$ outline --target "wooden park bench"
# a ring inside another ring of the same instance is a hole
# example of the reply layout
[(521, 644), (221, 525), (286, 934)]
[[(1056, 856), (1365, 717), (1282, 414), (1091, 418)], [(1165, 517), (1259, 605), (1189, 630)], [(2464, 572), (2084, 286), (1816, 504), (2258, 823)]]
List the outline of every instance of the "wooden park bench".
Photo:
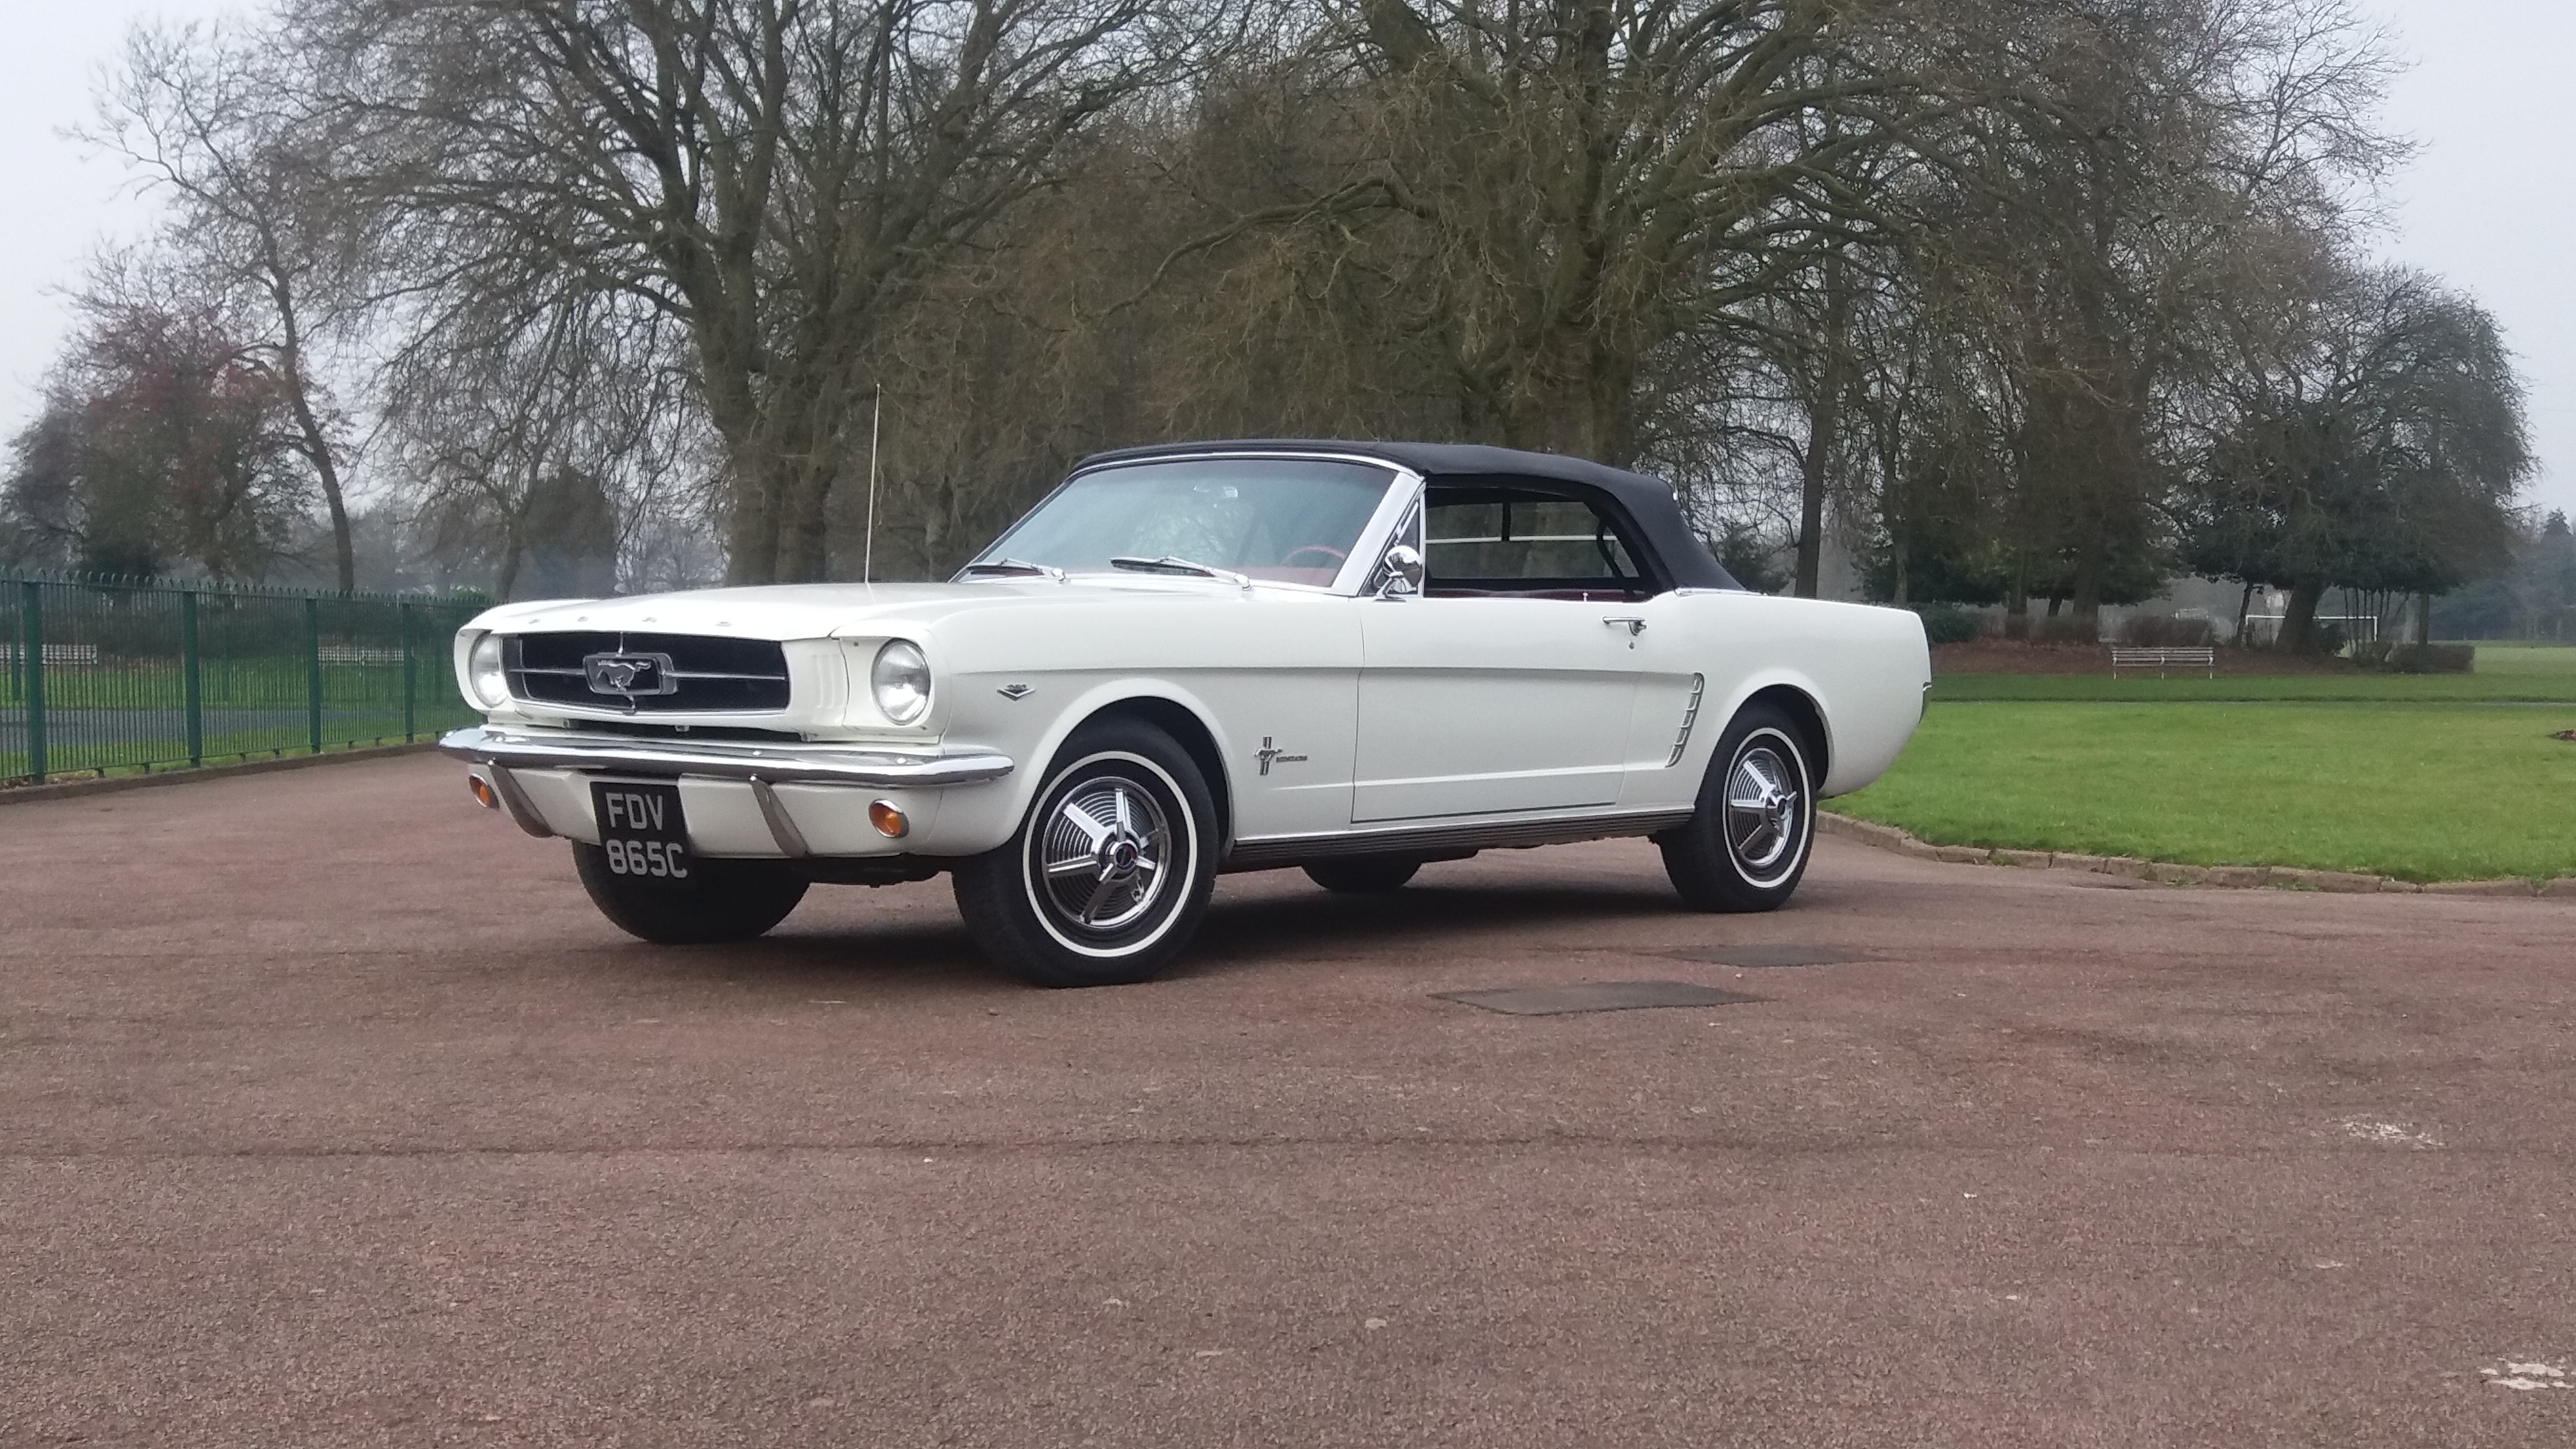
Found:
[(2204, 647), (2114, 647), (2112, 651), (2112, 672), (2115, 679), (2123, 668), (2140, 669), (2155, 668), (2161, 678), (2170, 668), (2200, 668), (2214, 678), (2215, 648)]

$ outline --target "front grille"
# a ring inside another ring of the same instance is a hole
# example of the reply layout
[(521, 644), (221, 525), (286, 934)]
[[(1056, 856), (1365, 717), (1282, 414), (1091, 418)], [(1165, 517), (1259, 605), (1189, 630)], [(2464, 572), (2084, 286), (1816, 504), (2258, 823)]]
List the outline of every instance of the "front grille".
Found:
[(790, 684), (783, 648), (778, 642), (685, 635), (583, 631), (515, 635), (508, 640), (505, 661), (512, 693), (522, 701), (650, 713), (775, 712), (788, 708)]

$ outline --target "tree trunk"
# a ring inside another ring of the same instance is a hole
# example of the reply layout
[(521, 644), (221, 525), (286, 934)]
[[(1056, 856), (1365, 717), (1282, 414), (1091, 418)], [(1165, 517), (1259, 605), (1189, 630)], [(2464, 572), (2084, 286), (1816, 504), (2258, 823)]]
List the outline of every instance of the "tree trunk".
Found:
[(1826, 446), (1822, 440), (1831, 437), (1834, 407), (1829, 400), (1810, 406), (1810, 439), (1801, 461), (1802, 499), (1793, 594), (1799, 597), (1814, 598), (1819, 596), (1822, 530), (1826, 485)]
[(1460, 415), (1467, 437), (1518, 449), (1556, 453), (1624, 468), (1634, 461), (1636, 363), (1571, 317), (1534, 348), (1532, 358), (1512, 371), (1499, 396), (1475, 379), (1460, 377)]
[(829, 390), (805, 379), (777, 380), (760, 398), (761, 413), (747, 430), (748, 444), (730, 451), (735, 477), (730, 496), (728, 584), (814, 583), (829, 577), (828, 527), (829, 501), (844, 462), (844, 422), (798, 393)]
[(2250, 604), (2256, 585), (2250, 580), (2244, 583), (2240, 599), (2238, 619), (2234, 634), (2236, 644), (2240, 647), (2250, 646)]
[(2107, 546), (2098, 527), (2086, 547), (2080, 552), (2071, 597), (2074, 628), (2081, 642), (2091, 643), (2099, 641), (2103, 582), (2107, 561)]
[(2016, 579), (2008, 593), (2004, 631), (2005, 637), (2012, 639), (2027, 639), (2030, 633), (2029, 594), (2025, 585)]
[(779, 455), (750, 374), (720, 328), (700, 326), (696, 340), (707, 416), (723, 444), (728, 484), (724, 491), (726, 506), (727, 584), (735, 585), (774, 583), (778, 545), (778, 494)]
[(2277, 646), (2296, 654), (2314, 653), (2317, 644), (2315, 624), (2315, 616), (2325, 590), (2322, 583), (2299, 582), (2292, 587)]
[(351, 521), (345, 503), (342, 486), (332, 454), (309, 405), (302, 398), (299, 390), (295, 405), (299, 428), (306, 435), (311, 458), (323, 493), (333, 534), (337, 587), (342, 594), (353, 593), (355, 585), (354, 552)]
[(792, 475), (791, 490), (781, 511), (776, 583), (819, 583), (829, 578), (828, 502), (839, 468), (823, 459), (810, 459)]
[(1880, 497), (1883, 525), (1888, 535), (1892, 575), (1892, 603), (1902, 606), (1910, 602), (1909, 553), (1907, 546), (1903, 483), (1900, 460), (1902, 453), (1899, 430), (1884, 409), (1872, 409), (1865, 412), (1874, 425), (1876, 449), (1880, 456), (1881, 478)]
[(778, 533), (774, 493), (768, 470), (749, 467), (749, 460), (737, 454), (732, 461), (733, 485), (728, 491), (726, 583), (731, 586), (774, 583)]
[(524, 520), (513, 517), (507, 531), (504, 550), (495, 582), (495, 598), (501, 602), (512, 602), (524, 555)]
[(332, 528), (338, 591), (345, 594), (355, 591), (353, 538), (335, 452), (311, 402), (307, 380), (301, 368), (301, 329), (293, 292), (273, 271), (270, 291), (283, 333), (278, 352), (280, 371), (302, 444), (301, 450), (316, 473)]
[(1801, 514), (1794, 595), (1809, 598), (1819, 597), (1822, 529), (1830, 466), (1839, 437), (1841, 407), (1845, 390), (1844, 363), (1850, 307), (1850, 290), (1839, 254), (1829, 254), (1824, 263), (1825, 312), (1819, 331), (1813, 365), (1814, 393), (1807, 399), (1808, 437), (1801, 459)]

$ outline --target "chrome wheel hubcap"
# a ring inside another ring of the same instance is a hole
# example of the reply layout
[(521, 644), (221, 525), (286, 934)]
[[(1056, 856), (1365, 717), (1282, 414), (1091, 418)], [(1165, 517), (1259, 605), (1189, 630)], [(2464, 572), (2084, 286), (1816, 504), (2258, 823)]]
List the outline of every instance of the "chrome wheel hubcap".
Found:
[(1042, 897), (1066, 923), (1089, 932), (1112, 933), (1146, 916), (1162, 897), (1171, 832), (1165, 812), (1151, 793), (1133, 780), (1105, 776), (1076, 785), (1054, 808), (1036, 842)]
[(1794, 766), (1771, 744), (1759, 743), (1746, 750), (1735, 763), (1726, 792), (1726, 832), (1730, 850), (1749, 872), (1766, 872), (1781, 864), (1794, 850), (1803, 822), (1800, 806), (1800, 777)]

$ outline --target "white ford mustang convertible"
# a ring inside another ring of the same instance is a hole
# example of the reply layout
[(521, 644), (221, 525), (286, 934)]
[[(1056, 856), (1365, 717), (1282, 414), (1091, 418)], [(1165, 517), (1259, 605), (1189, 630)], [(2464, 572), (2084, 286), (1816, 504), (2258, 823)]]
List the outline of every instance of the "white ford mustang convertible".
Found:
[(1610, 836), (1651, 836), (1682, 899), (1704, 911), (1767, 911), (1789, 898), (1807, 864), (1818, 798), (1860, 788), (1887, 768), (1918, 722), (1930, 672), (1924, 632), (1911, 612), (1747, 593), (1713, 560), (1659, 481), (1565, 458), (1470, 446), (1253, 441), (1142, 448), (1093, 456), (949, 583), (765, 587), (501, 606), (471, 621), (454, 645), (461, 688), (488, 720), (440, 744), (470, 764), (474, 794), (531, 834), (569, 839), (582, 883), (611, 922), (651, 942), (725, 942), (767, 932), (818, 882), (886, 884), (950, 873), (967, 928), (994, 958), (1033, 982), (1066, 987), (1147, 979), (1186, 947), (1221, 872), (1295, 866), (1335, 892), (1399, 889), (1425, 861)]

